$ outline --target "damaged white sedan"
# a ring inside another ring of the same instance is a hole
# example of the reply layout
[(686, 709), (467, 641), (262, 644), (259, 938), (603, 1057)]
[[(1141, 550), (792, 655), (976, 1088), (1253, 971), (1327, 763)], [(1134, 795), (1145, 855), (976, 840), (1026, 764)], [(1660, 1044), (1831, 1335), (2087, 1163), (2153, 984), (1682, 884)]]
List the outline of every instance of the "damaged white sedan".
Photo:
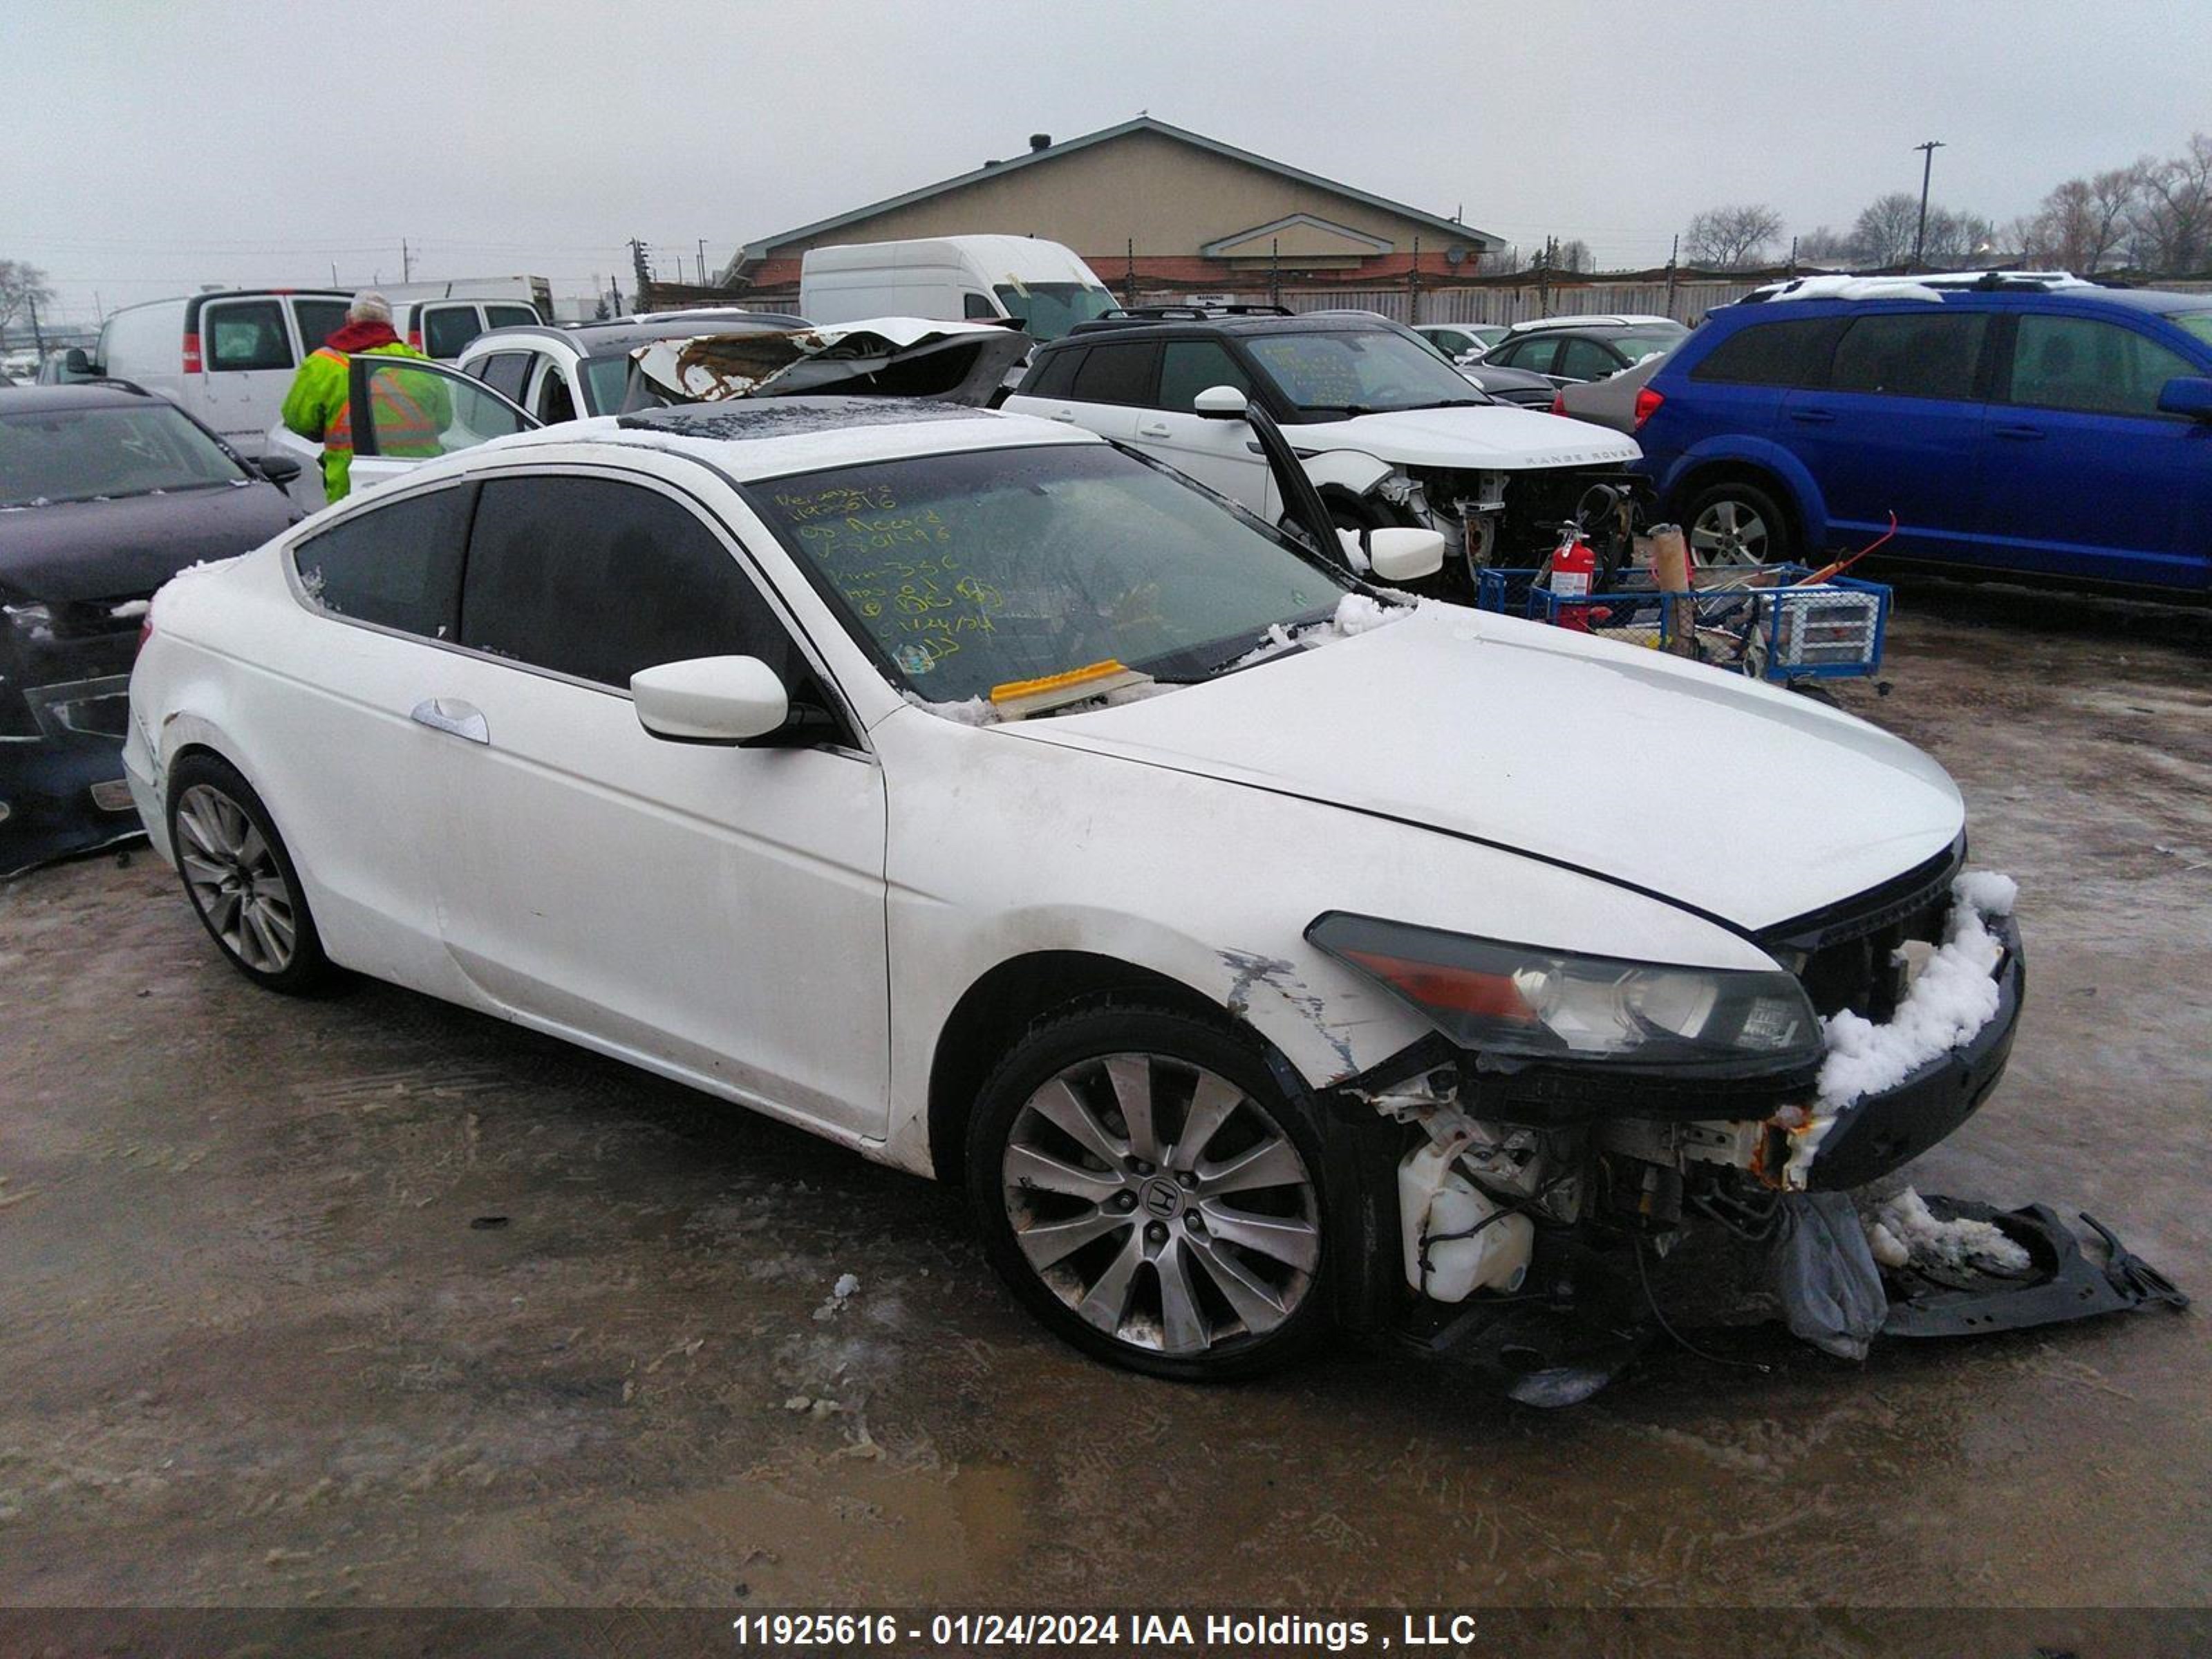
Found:
[[(2008, 908), (1964, 887), (1961, 798), (1939, 766), (1901, 741), (1809, 700), (1592, 636), (1394, 594), (1167, 471), (1065, 425), (922, 403), (803, 398), (653, 410), (522, 434), (429, 464), (238, 559), (162, 589), (133, 680), (126, 768), (146, 827), (222, 951), (252, 981), (289, 992), (342, 966), (517, 1021), (778, 1117), (906, 1170), (963, 1181), (993, 1262), (1045, 1324), (1092, 1354), (1167, 1376), (1220, 1377), (1280, 1361), (1332, 1327), (1395, 1331), (1534, 1376), (1573, 1370), (1575, 1332), (1619, 1334), (1621, 1287), (1692, 1224), (1758, 1228), (1788, 1194), (1863, 1183), (1941, 1139), (1989, 1095), (2011, 1048), (2023, 969)], [(1821, 1085), (1832, 1022), (1885, 1028), (1916, 1006), (1912, 968), (1964, 938), (1984, 1016), (1844, 1098)], [(1441, 556), (1430, 532), (1376, 532), (1358, 562), (1405, 580)]]

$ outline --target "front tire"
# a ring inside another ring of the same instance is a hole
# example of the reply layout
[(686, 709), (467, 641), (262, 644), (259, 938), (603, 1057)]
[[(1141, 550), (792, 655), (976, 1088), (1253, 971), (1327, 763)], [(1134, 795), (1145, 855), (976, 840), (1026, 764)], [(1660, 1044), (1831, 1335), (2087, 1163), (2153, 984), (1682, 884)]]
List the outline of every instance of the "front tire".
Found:
[(312, 990), (328, 978), (331, 969), (295, 867), (266, 805), (235, 768), (210, 754), (185, 757), (172, 770), (167, 825), (179, 875), (195, 913), (232, 966), (264, 988), (295, 995)]
[(1275, 1368), (1305, 1349), (1326, 1330), (1328, 1261), (1320, 1139), (1304, 1109), (1285, 1096), (1251, 1043), (1231, 1028), (1155, 1008), (1107, 1004), (1075, 1011), (1033, 1029), (986, 1080), (968, 1129), (967, 1186), (988, 1256), (1019, 1299), (1053, 1332), (1091, 1355), (1129, 1369), (1180, 1380), (1218, 1381)]
[(1692, 563), (1700, 568), (1759, 566), (1789, 562), (1795, 557), (1796, 539), (1792, 524), (1780, 501), (1765, 486), (1741, 479), (1728, 479), (1703, 488), (1691, 501), (1683, 520)]

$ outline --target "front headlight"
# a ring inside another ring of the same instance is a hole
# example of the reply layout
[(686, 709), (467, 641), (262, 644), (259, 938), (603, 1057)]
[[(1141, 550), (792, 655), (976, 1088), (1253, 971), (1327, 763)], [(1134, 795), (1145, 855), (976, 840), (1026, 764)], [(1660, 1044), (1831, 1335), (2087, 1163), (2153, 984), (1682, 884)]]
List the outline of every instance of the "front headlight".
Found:
[(1824, 1049), (1820, 1024), (1797, 979), (1784, 971), (1697, 969), (1569, 953), (1461, 935), (1413, 925), (1333, 912), (1318, 918), (1305, 932), (1310, 943), (1390, 990), (1418, 1010), (1453, 1042), (1472, 1050), (1536, 1059), (1615, 1059), (1645, 1066), (1759, 1065), (1777, 1069), (1817, 1060)]

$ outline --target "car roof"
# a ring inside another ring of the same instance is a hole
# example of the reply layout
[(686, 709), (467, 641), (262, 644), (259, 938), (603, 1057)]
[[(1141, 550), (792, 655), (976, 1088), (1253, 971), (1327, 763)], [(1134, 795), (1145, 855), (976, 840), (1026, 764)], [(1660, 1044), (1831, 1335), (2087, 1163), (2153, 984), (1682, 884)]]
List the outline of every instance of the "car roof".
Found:
[(430, 463), (417, 476), (473, 471), (473, 459), (565, 444), (660, 450), (706, 462), (735, 483), (940, 453), (1052, 444), (1099, 444), (1097, 434), (1064, 423), (926, 399), (892, 397), (793, 396), (680, 404), (570, 422), (503, 437)]
[(1514, 325), (1507, 331), (1514, 334), (1565, 329), (1618, 329), (1656, 326), (1685, 327), (1673, 319), (1659, 315), (1627, 313), (1569, 315), (1526, 320)]
[(1364, 329), (1377, 331), (1396, 331), (1404, 326), (1376, 313), (1346, 310), (1279, 315), (1207, 314), (1186, 318), (1097, 319), (1079, 324), (1059, 339), (1040, 346), (1039, 353), (1066, 348), (1069, 343), (1132, 335), (1140, 337), (1178, 333), (1208, 332), (1245, 336)]
[(0, 387), (0, 414), (142, 406), (150, 401), (167, 404), (147, 392), (127, 385), (78, 383), (55, 385), (28, 385)]
[(767, 329), (793, 329), (810, 326), (806, 320), (793, 314), (727, 308), (702, 309), (573, 325), (521, 325), (484, 331), (470, 340), (464, 355), (474, 355), (485, 342), (518, 341), (526, 337), (566, 343), (584, 358), (624, 355), (638, 345), (713, 332), (729, 325), (747, 324)]
[(1992, 301), (2016, 309), (2109, 306), (2160, 315), (2212, 308), (2212, 295), (2156, 289), (2106, 287), (2072, 278), (2054, 281), (2023, 280), (2014, 273), (1986, 273), (1996, 280), (1971, 283), (1948, 276), (1930, 280), (1915, 276), (1865, 278), (1866, 290), (1858, 293), (1788, 292), (1789, 284), (1776, 285), (1729, 305), (1715, 307), (1711, 316), (1730, 318), (1768, 314), (1782, 317), (1807, 314), (1804, 307), (1850, 307), (1878, 302), (1949, 303), (1955, 301)]

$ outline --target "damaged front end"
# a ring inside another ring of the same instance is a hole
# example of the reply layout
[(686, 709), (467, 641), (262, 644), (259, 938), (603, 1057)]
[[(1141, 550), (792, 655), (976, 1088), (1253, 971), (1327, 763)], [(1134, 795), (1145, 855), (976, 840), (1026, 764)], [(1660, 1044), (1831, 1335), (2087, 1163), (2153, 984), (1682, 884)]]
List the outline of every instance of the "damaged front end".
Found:
[(1395, 467), (1372, 493), (1396, 521), (1444, 534), (1449, 563), (1454, 568), (1474, 569), (1493, 564), (1539, 564), (1556, 547), (1561, 526), (1578, 524), (1608, 568), (1626, 562), (1632, 537), (1649, 516), (1649, 481), (1618, 465), (1510, 469)]
[[(1395, 1181), (1406, 1297), (1398, 1329), (1425, 1348), (1476, 1365), (1528, 1404), (1569, 1404), (1600, 1389), (1667, 1320), (1652, 1290), (1653, 1270), (1696, 1229), (1719, 1229), (1767, 1253), (1767, 1278), (1791, 1332), (1840, 1357), (1860, 1358), (1875, 1334), (1936, 1335), (2016, 1327), (2185, 1298), (2099, 1226), (2109, 1258), (2100, 1268), (2042, 1206), (2002, 1216), (1956, 1200), (1902, 1196), (1862, 1218), (1852, 1194), (1942, 1140), (1987, 1098), (2006, 1068), (2021, 1003), (2025, 969), (2007, 881), (1959, 875), (1963, 847), (1846, 905), (1775, 928), (1759, 941), (1785, 972), (1706, 972), (1567, 956), (1331, 914), (1308, 930), (1314, 945), (1421, 1010), (1437, 1033), (1339, 1089), (1340, 1104), (1402, 1126)], [(1988, 1228), (1980, 1255), (1960, 1243), (1975, 1228)]]

